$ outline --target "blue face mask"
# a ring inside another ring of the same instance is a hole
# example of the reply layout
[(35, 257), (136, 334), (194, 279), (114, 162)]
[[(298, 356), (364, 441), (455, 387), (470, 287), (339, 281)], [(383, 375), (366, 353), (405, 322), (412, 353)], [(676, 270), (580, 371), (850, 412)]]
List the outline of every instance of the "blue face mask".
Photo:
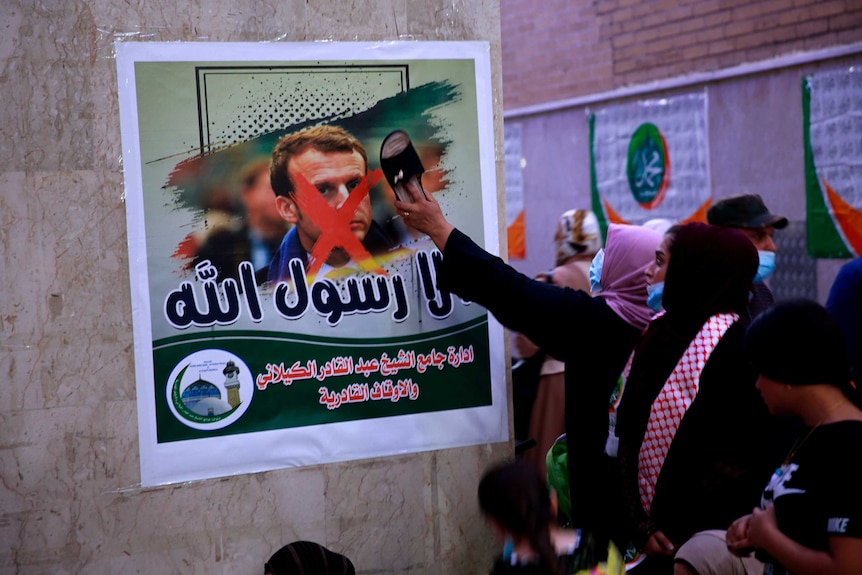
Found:
[(655, 284), (647, 285), (647, 304), (654, 312), (658, 313), (663, 309), (662, 304), (662, 300), (664, 284), (664, 280)]
[(595, 293), (601, 291), (601, 273), (603, 264), (604, 254), (603, 249), (600, 249), (594, 257), (589, 270), (589, 276), (591, 293)]
[(514, 545), (511, 536), (507, 534), (505, 539), (504, 546), (502, 556), (505, 561), (509, 561), (511, 559), (514, 552)]
[(762, 282), (768, 278), (775, 270), (775, 252), (758, 250), (759, 262), (758, 270), (753, 280), (755, 282)]

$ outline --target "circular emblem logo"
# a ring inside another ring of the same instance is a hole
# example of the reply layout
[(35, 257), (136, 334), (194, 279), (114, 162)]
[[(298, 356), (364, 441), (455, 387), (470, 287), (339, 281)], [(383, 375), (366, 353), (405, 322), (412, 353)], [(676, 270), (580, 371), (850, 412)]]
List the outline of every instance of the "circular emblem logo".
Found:
[(166, 384), (166, 396), (168, 405), (177, 420), (189, 427), (200, 430), (214, 430), (226, 427), (239, 419), (247, 409), (252, 399), (254, 382), (249, 368), (239, 357), (227, 351), (215, 349), (198, 350), (187, 356), (175, 366)]
[(637, 128), (632, 136), (628, 149), (626, 170), (629, 187), (636, 201), (646, 209), (653, 209), (661, 203), (667, 190), (670, 173), (670, 161), (666, 143), (660, 131), (654, 124), (644, 123)]

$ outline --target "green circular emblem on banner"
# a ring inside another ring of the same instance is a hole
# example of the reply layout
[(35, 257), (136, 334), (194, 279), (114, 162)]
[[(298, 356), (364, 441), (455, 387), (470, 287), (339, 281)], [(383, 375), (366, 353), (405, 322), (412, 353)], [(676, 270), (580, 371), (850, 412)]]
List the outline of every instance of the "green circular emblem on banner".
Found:
[(658, 128), (653, 123), (644, 123), (637, 128), (631, 138), (628, 149), (626, 170), (629, 187), (636, 201), (646, 209), (652, 209), (659, 205), (663, 199), (668, 186), (670, 169), (669, 155), (664, 138)]
[(183, 419), (200, 424), (206, 424), (215, 423), (227, 418), (235, 412), (238, 406), (234, 406), (227, 410), (221, 413), (213, 415), (212, 409), (205, 415), (199, 414), (186, 407), (180, 392), (180, 386), (187, 369), (189, 369), (187, 364), (180, 372), (174, 381), (171, 391), (172, 403), (177, 412)]
[(240, 357), (224, 350), (214, 349), (204, 349), (196, 351), (182, 359), (174, 368), (166, 384), (166, 398), (168, 407), (179, 422), (189, 427), (201, 430), (214, 430), (226, 427), (241, 417), (248, 407), (253, 395), (254, 382), (250, 370)]

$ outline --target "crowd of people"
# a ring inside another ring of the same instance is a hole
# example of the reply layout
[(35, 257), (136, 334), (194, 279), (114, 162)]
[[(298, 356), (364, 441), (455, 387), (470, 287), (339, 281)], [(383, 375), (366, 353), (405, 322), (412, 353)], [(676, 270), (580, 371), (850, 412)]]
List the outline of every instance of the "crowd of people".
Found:
[[(663, 236), (640, 226), (611, 225), (601, 254), (587, 274), (593, 285), (570, 286), (552, 277), (528, 278), (485, 251), (447, 221), (433, 196), (417, 195), (396, 204), (407, 224), (428, 236), (444, 255), (437, 277), (443, 289), (480, 304), (527, 343), (563, 364), (564, 406), (572, 532), (559, 528), (541, 466), (531, 457), (489, 469), (479, 486), (479, 505), (506, 546), (492, 572), (569, 573), (598, 565), (607, 572), (622, 572), (614, 551), (633, 546), (641, 556), (630, 572), (637, 574), (858, 574), (862, 559), (862, 501), (852, 484), (862, 441), (862, 413), (848, 358), (858, 344), (858, 314), (836, 320), (825, 307), (806, 299), (776, 303), (765, 281), (774, 268), (776, 246), (772, 232), (787, 226), (787, 219), (770, 213), (759, 196), (748, 194), (715, 202), (705, 222), (671, 226)], [(845, 309), (859, 302), (859, 269), (856, 263), (843, 272), (830, 297), (832, 309)], [(531, 416), (543, 418), (542, 403), (537, 401)]]
[[(535, 278), (527, 277), (487, 252), (447, 221), (434, 196), (418, 187), (404, 186), (394, 204), (410, 233), (427, 235), (443, 255), (436, 274), (440, 288), (483, 306), (514, 333), (514, 347), (520, 357), (537, 357), (541, 362), (534, 399), (528, 407), (526, 432), (536, 444), (517, 460), (496, 465), (484, 475), (478, 489), (479, 506), (505, 547), (491, 572), (568, 574), (591, 568), (634, 575), (843, 574), (862, 573), (862, 491), (853, 484), (862, 447), (862, 400), (853, 382), (859, 373), (862, 284), (862, 257), (850, 262), (839, 272), (825, 307), (807, 299), (775, 302), (766, 280), (775, 268), (774, 232), (787, 226), (788, 219), (771, 213), (757, 194), (745, 194), (719, 200), (706, 212), (707, 223), (651, 222), (643, 226), (610, 224), (604, 242), (596, 215), (586, 210), (569, 210), (560, 217), (554, 239), (555, 265)], [(195, 258), (210, 260), (225, 278), (234, 274), (239, 261), (253, 261), (259, 283), (286, 279), (290, 260), (299, 258), (312, 273), (364, 265), (362, 260), (398, 244), (372, 217), (366, 150), (352, 135), (334, 126), (318, 126), (281, 139), (271, 161), (249, 165), (242, 173), (241, 197), (246, 215), (241, 224), (217, 230), (202, 244)], [(276, 553), (267, 564), (267, 573), (355, 572), (348, 558), (309, 542), (295, 542)], [(548, 454), (563, 442), (565, 481), (556, 484), (566, 509), (558, 515), (557, 494), (548, 487)], [(344, 230), (321, 230), (321, 222), (337, 222)], [(306, 571), (288, 570), (287, 565), (316, 564)]]

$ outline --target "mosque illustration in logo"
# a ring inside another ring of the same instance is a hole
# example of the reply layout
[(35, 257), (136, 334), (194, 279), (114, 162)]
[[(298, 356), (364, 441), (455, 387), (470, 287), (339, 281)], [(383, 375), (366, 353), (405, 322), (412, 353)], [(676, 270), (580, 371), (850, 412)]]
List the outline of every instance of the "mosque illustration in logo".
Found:
[(226, 399), (222, 397), (222, 393), (217, 385), (205, 379), (199, 375), (197, 380), (187, 386), (181, 395), (182, 403), (191, 411), (202, 416), (217, 416), (231, 411), (241, 403), (239, 391), (240, 387), (239, 374), (241, 369), (232, 361), (228, 361), (222, 372), (225, 377), (224, 385), (227, 395)]
[(173, 369), (166, 383), (165, 394), (167, 405), (177, 421), (188, 427), (201, 430), (213, 430), (225, 428), (240, 419), (249, 407), (253, 399), (254, 383), (250, 369), (240, 357), (228, 351), (217, 349), (202, 349), (185, 356)]

